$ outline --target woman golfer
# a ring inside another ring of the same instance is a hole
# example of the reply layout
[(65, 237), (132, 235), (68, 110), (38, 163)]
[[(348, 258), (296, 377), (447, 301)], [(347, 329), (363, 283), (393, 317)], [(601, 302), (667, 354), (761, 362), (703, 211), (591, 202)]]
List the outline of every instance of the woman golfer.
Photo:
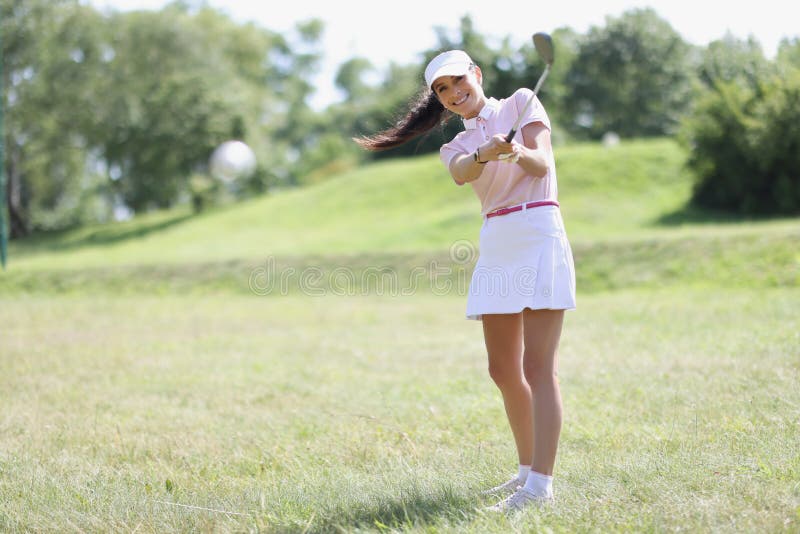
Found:
[(486, 98), (482, 88), (482, 71), (463, 50), (450, 50), (435, 57), (425, 69), (426, 90), (394, 126), (371, 137), (356, 139), (359, 144), (368, 150), (382, 150), (397, 146), (432, 129), (446, 118), (447, 110), (462, 117), (465, 130), (440, 148), (440, 157), (457, 185), (471, 184), (482, 205), (483, 224), (480, 233), (480, 253), (470, 284), (466, 310), (467, 318), (482, 320), (490, 376), (500, 389), (519, 457), (519, 470), (511, 479), (485, 493), (510, 495), (490, 509), (504, 512), (553, 500), (553, 471), (562, 421), (562, 405), (557, 376), (557, 352), (565, 310), (575, 308), (575, 281), (572, 255), (557, 201), (556, 172), (552, 150), (549, 119), (540, 102), (535, 98), (511, 143), (504, 140), (531, 95), (530, 89), (520, 89), (506, 99)]

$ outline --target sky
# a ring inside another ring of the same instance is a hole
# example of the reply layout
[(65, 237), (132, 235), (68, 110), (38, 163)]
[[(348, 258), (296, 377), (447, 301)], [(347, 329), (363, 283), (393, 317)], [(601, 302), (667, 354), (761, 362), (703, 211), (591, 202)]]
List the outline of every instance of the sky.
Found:
[[(797, 20), (785, 0), (761, 0), (757, 2), (740, 2), (713, 0), (653, 0), (647, 1), (625, 0), (557, 0), (548, 5), (543, 2), (518, 2), (495, 3), (488, 0), (405, 0), (388, 2), (344, 0), (304, 0), (292, 2), (270, 2), (255, 0), (206, 0), (207, 4), (219, 9), (241, 22), (251, 21), (271, 30), (283, 33), (292, 29), (297, 22), (315, 18), (323, 19), (325, 30), (322, 41), (323, 61), (315, 81), (317, 89), (311, 104), (318, 110), (340, 98), (333, 82), (337, 68), (342, 62), (355, 56), (366, 57), (381, 72), (392, 62), (406, 64), (421, 61), (420, 52), (436, 45), (434, 26), (456, 30), (462, 16), (469, 14), (481, 34), (499, 39), (509, 35), (515, 47), (527, 43), (535, 31), (552, 31), (566, 25), (583, 34), (592, 26), (603, 26), (607, 16), (618, 16), (629, 9), (651, 7), (691, 44), (705, 45), (729, 32), (738, 38), (756, 37), (768, 57), (773, 57), (782, 38), (800, 37)], [(99, 9), (131, 10), (136, 9), (159, 9), (169, 2), (163, 0), (85, 0)]]

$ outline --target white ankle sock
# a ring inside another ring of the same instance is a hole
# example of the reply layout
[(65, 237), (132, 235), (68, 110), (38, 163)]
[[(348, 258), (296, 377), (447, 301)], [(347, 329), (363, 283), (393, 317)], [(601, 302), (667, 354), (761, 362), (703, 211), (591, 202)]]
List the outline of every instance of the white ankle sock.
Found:
[(538, 497), (552, 498), (553, 494), (552, 483), (553, 485), (553, 477), (536, 472), (531, 470), (527, 477), (524, 488)]
[(518, 479), (524, 483), (526, 481), (531, 470), (531, 466), (527, 465), (519, 464), (518, 477)]

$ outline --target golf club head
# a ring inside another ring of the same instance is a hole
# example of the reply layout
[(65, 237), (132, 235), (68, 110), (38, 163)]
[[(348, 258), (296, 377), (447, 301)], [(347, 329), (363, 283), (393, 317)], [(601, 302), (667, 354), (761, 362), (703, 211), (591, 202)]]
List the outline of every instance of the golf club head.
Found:
[(554, 50), (551, 37), (548, 33), (542, 32), (538, 32), (533, 35), (533, 43), (538, 54), (547, 65), (552, 65), (554, 58)]

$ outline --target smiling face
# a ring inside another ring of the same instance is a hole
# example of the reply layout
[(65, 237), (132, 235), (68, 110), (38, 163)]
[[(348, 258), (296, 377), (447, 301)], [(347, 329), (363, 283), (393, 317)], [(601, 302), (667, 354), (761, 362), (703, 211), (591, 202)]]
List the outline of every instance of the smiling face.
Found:
[(468, 119), (477, 116), (484, 104), (486, 99), (481, 85), (482, 73), (478, 67), (473, 66), (466, 75), (458, 76), (441, 76), (432, 82), (432, 89), (444, 107), (448, 110)]

